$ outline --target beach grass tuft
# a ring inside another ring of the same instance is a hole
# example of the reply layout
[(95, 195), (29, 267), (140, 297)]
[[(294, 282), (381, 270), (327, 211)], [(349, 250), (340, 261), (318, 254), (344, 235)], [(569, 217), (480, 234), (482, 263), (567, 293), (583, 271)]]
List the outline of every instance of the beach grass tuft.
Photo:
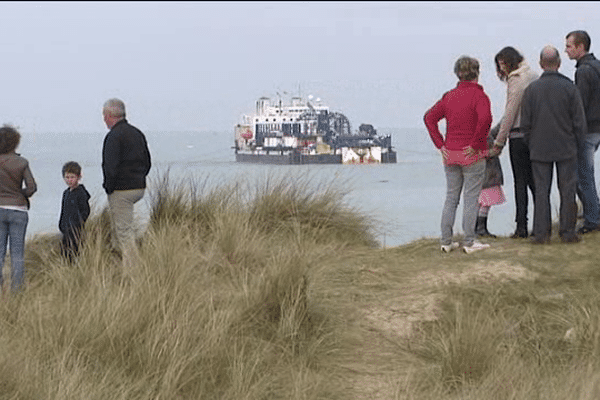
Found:
[(87, 223), (82, 249), (75, 262), (69, 263), (60, 255), (60, 236), (42, 234), (29, 239), (26, 249), (27, 289), (16, 297), (4, 293), (0, 302), (0, 399), (424, 399), (594, 399), (600, 397), (600, 275), (596, 260), (600, 234), (588, 234), (578, 244), (562, 244), (554, 237), (551, 245), (535, 246), (526, 241), (500, 237), (490, 240), (491, 249), (470, 255), (460, 252), (440, 253), (437, 239), (423, 239), (395, 248), (380, 248), (374, 239), (372, 219), (344, 204), (344, 192), (332, 183), (317, 184), (307, 176), (291, 178), (270, 176), (259, 182), (212, 184), (209, 180), (173, 179), (167, 174), (149, 186), (150, 217), (139, 233), (140, 258), (133, 268), (124, 270), (119, 253), (111, 249), (108, 211), (95, 209)]

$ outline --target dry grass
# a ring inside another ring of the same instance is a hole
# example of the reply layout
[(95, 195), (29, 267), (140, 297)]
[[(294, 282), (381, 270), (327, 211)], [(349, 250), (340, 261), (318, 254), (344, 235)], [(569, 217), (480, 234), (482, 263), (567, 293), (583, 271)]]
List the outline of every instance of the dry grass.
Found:
[(344, 206), (343, 193), (331, 185), (310, 186), (307, 180), (268, 178), (258, 185), (233, 184), (211, 189), (204, 182), (185, 181), (171, 182), (167, 174), (152, 186), (150, 223), (139, 238), (141, 259), (134, 269), (123, 271), (118, 256), (110, 251), (108, 221), (105, 211), (94, 213), (86, 227), (86, 240), (78, 260), (70, 265), (58, 255), (59, 238), (40, 235), (27, 243), (27, 290), (20, 296), (4, 298), (0, 306), (0, 399), (441, 399), (596, 399), (600, 393), (599, 357), (600, 353), (600, 275), (595, 261), (600, 234), (587, 234), (581, 244), (534, 246), (525, 241), (499, 238), (492, 241), (492, 249), (471, 255), (458, 252), (442, 255), (435, 239), (425, 239), (393, 249), (377, 249), (367, 217)]

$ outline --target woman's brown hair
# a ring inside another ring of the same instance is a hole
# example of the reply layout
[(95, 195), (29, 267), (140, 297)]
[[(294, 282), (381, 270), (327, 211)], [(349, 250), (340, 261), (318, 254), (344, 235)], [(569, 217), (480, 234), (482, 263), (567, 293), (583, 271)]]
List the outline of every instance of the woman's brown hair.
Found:
[(5, 154), (14, 151), (17, 147), (19, 145), (21, 136), (17, 130), (13, 126), (5, 125), (0, 128), (0, 154)]
[[(507, 46), (500, 51), (495, 57), (496, 71), (498, 76), (502, 81), (506, 81), (508, 78), (508, 74), (509, 73), (519, 68), (520, 63), (523, 61), (524, 57), (513, 47)], [(499, 63), (501, 60), (506, 66), (508, 70), (508, 73), (501, 70)]]

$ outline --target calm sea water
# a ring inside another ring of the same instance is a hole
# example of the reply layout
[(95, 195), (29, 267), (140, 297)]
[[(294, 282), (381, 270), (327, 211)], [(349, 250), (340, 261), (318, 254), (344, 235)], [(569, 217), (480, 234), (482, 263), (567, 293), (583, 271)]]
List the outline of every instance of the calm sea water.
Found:
[[(422, 237), (439, 237), (439, 225), (445, 192), (445, 179), (440, 155), (431, 142), (425, 128), (379, 129), (379, 134), (392, 134), (394, 146), (398, 153), (398, 163), (379, 165), (337, 165), (273, 166), (235, 163), (232, 148), (233, 132), (145, 132), (153, 159), (153, 166), (150, 176), (150, 182), (169, 169), (171, 178), (196, 176), (215, 184), (236, 180), (250, 181), (270, 175), (308, 176), (316, 182), (337, 182), (349, 191), (346, 200), (348, 204), (371, 216), (377, 227), (380, 242), (387, 247), (397, 246)], [(40, 233), (58, 232), (58, 220), (60, 209), (61, 194), (66, 187), (61, 177), (61, 167), (65, 161), (76, 160), (83, 166), (83, 182), (92, 196), (92, 204), (97, 210), (106, 205), (106, 197), (102, 189), (101, 156), (102, 142), (106, 131), (92, 133), (53, 134), (49, 133), (24, 134), (18, 151), (30, 161), (31, 168), (38, 185), (38, 191), (32, 198), (28, 236)], [(492, 208), (488, 223), (489, 231), (498, 234), (510, 234), (514, 229), (514, 209), (512, 173), (509, 164), (507, 150), (501, 156), (505, 180), (506, 203)], [(143, 200), (136, 207), (136, 213), (142, 221), (147, 214), (148, 202)], [(455, 226), (455, 232), (461, 232), (460, 219), (462, 214), (460, 208)], [(555, 189), (552, 200), (553, 211), (559, 206)]]

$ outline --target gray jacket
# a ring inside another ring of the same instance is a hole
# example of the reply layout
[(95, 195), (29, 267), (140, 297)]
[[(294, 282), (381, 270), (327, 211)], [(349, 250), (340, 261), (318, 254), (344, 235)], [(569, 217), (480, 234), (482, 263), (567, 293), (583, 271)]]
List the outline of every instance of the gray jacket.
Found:
[(545, 71), (538, 80), (531, 83), (524, 92), (521, 111), (521, 128), (530, 151), (530, 157), (532, 161), (546, 162), (563, 161), (576, 157), (579, 145), (587, 131), (583, 103), (579, 91), (573, 82), (561, 73), (554, 71)]
[(586, 120), (588, 128), (588, 132), (596, 133), (600, 133), (600, 61), (595, 58), (593, 54), (589, 53), (576, 62), (575, 82), (580, 92), (582, 99), (586, 116)]

